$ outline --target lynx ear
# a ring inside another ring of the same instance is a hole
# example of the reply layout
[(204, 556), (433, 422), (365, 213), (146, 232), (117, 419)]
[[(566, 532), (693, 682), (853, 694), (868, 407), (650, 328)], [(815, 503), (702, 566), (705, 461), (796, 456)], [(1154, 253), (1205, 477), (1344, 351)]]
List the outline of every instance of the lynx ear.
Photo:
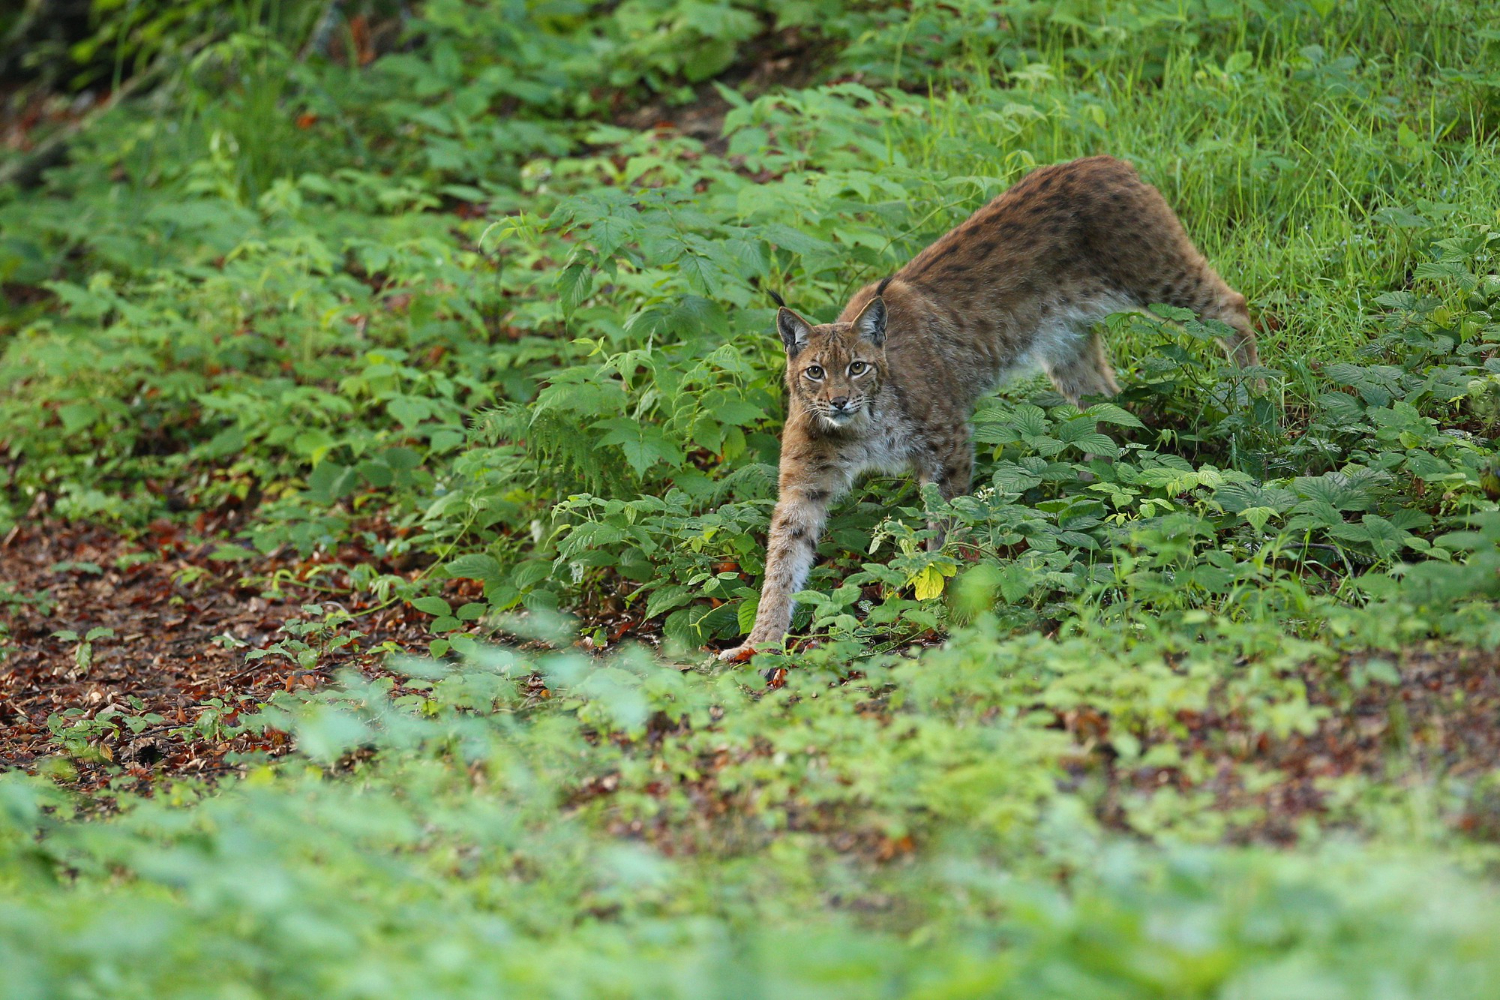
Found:
[(777, 311), (777, 329), (789, 356), (794, 356), (807, 346), (811, 334), (811, 327), (801, 316), (783, 305)]
[(883, 298), (878, 296), (870, 301), (854, 321), (854, 329), (860, 336), (879, 348), (883, 343), (886, 331), (887, 311)]

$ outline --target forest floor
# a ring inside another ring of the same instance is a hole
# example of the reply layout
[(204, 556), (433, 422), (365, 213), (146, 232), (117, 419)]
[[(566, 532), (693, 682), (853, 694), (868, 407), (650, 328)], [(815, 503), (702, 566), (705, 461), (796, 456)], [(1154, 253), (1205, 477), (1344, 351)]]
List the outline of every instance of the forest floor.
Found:
[[(284, 731), (229, 735), (198, 724), (205, 711), (227, 728), (278, 691), (315, 690), (349, 667), (371, 678), (393, 676), (381, 665), (391, 653), (421, 655), (428, 642), (427, 617), (404, 602), (379, 602), (339, 586), (343, 572), (373, 557), (354, 548), (311, 561), (277, 554), (228, 562), (212, 558), (221, 546), (164, 521), (131, 538), (97, 526), (51, 523), (13, 530), (0, 545), (0, 578), (10, 582), (9, 598), (0, 604), (0, 625), (9, 630), (8, 656), (0, 667), (0, 767), (33, 769), (58, 753), (50, 720), (69, 708), (108, 718), (110, 708), (160, 720), (138, 730), (106, 729), (91, 740), (92, 753), (76, 754), (68, 784), (82, 791), (129, 789), (145, 793), (160, 778), (210, 777), (236, 770), (235, 755), (260, 750), (277, 757), (292, 748)], [(1256, 818), (1231, 826), (1233, 841), (1295, 844), (1304, 817), (1330, 822), (1330, 791), (1340, 779), (1355, 775), (1391, 786), (1481, 775), (1500, 765), (1500, 654), (1426, 642), (1388, 658), (1399, 683), (1367, 685), (1351, 703), (1345, 691), (1323, 690), (1328, 678), (1351, 676), (1351, 666), (1307, 665), (1308, 701), (1321, 715), (1315, 732), (1277, 737), (1248, 728), (1243, 718), (1212, 712), (1179, 712), (1173, 740), (1184, 754), (1207, 762), (1209, 773), (1189, 782), (1177, 767), (1115, 767), (1107, 718), (1088, 708), (1057, 713), (1056, 723), (1081, 747), (1071, 769), (1078, 782), (1097, 772), (1108, 776), (1096, 813), (1107, 825), (1129, 830), (1120, 806), (1121, 794), (1170, 788), (1211, 796), (1213, 811)], [(287, 655), (246, 661), (246, 650), (267, 648), (282, 635), (282, 627), (313, 610), (347, 610), (359, 635), (305, 669)], [(1454, 817), (1458, 831), (1478, 836), (1500, 834), (1500, 802), (1485, 802)], [(107, 630), (91, 643), (87, 663), (79, 660), (80, 637)], [(468, 596), (461, 581), (449, 587), (447, 597), (460, 602)], [(324, 591), (337, 592), (339, 601), (323, 603)]]

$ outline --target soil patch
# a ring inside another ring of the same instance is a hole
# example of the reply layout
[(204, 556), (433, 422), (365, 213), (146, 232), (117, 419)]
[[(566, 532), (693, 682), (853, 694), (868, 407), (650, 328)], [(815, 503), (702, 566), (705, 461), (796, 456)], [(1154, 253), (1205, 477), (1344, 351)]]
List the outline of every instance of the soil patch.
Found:
[[(378, 607), (373, 598), (340, 591), (338, 601), (324, 604), (325, 587), (336, 591), (347, 568), (371, 557), (351, 549), (331, 558), (306, 560), (276, 555), (229, 562), (211, 558), (224, 543), (192, 539), (164, 521), (137, 539), (127, 539), (105, 528), (44, 522), (14, 531), (0, 553), (0, 769), (31, 768), (62, 751), (48, 722), (71, 712), (72, 722), (120, 715), (162, 717), (135, 731), (123, 724), (92, 735), (83, 754), (72, 753), (81, 789), (97, 789), (119, 772), (146, 782), (165, 774), (210, 774), (224, 770), (223, 756), (231, 750), (278, 749), (285, 741), (274, 733), (258, 744), (243, 736), (230, 740), (188, 738), (206, 711), (219, 713), (226, 725), (279, 689), (322, 685), (338, 667), (353, 665), (372, 673), (379, 671), (373, 648), (388, 640), (403, 648), (426, 649), (429, 617), (400, 602)], [(320, 658), (317, 667), (306, 671), (279, 655), (247, 661), (246, 652), (286, 638), (278, 630), (291, 619), (309, 617), (303, 605), (338, 606), (358, 617), (349, 627), (367, 635)], [(90, 642), (90, 655), (79, 656), (80, 642), (96, 629), (109, 629)]]
[[(1500, 836), (1500, 785), (1490, 792), (1482, 778), (1500, 771), (1500, 653), (1437, 646), (1412, 648), (1390, 656), (1349, 656), (1335, 669), (1308, 670), (1308, 702), (1329, 711), (1311, 735), (1295, 734), (1279, 739), (1249, 731), (1242, 719), (1210, 713), (1182, 715), (1186, 735), (1160, 734), (1162, 740), (1208, 758), (1210, 774), (1195, 781), (1177, 767), (1124, 768), (1111, 761), (1104, 765), (1109, 786), (1100, 808), (1101, 818), (1113, 825), (1131, 827), (1129, 812), (1132, 796), (1168, 785), (1185, 796), (1209, 794), (1215, 811), (1225, 815), (1229, 840), (1290, 845), (1298, 839), (1301, 820), (1316, 815), (1321, 826), (1336, 825), (1353, 804), (1342, 801), (1349, 787), (1339, 779), (1357, 776), (1380, 782), (1383, 793), (1400, 795), (1437, 782), (1452, 782), (1449, 791), (1459, 792), (1448, 819), (1463, 832), (1485, 836)], [(1354, 693), (1328, 684), (1327, 678), (1370, 675), (1369, 663), (1381, 659), (1400, 676), (1397, 684), (1370, 681)]]

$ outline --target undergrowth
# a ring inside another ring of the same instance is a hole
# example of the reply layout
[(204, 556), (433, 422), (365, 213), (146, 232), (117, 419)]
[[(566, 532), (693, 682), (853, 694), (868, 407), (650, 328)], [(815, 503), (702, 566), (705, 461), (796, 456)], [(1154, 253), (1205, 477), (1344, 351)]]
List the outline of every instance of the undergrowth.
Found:
[[(352, 583), (432, 615), (428, 656), (236, 716), (207, 713), (206, 740), (249, 729), (292, 732), (290, 758), (247, 757), (242, 779), (112, 795), (109, 820), (41, 777), (0, 780), (0, 996), (1110, 996), (1484, 996), (1500, 914), (1492, 889), (1495, 762), (1429, 772), (1403, 729), (1400, 657), (1414, 648), (1492, 653), (1500, 642), (1500, 280), (1498, 27), (1479, 6), (1446, 0), (934, 3), (636, 0), (616, 5), (429, 2), (350, 5), (385, 32), (379, 51), (347, 20), (335, 45), (312, 46), (325, 4), (96, 5), (97, 47), (158, 85), (93, 120), (38, 189), (0, 188), (0, 530), (54, 516), (139, 531), (158, 519), (232, 526), (219, 558), (368, 551)], [(1110, 317), (1106, 331), (1125, 392), (1078, 410), (1035, 380), (1012, 383), (978, 408), (976, 492), (947, 504), (902, 479), (871, 480), (835, 509), (787, 649), (759, 657), (787, 686), (762, 692), (758, 673), (706, 667), (704, 646), (735, 641), (753, 620), (784, 405), (769, 291), (822, 319), (1035, 166), (1099, 152), (1127, 158), (1166, 196), (1217, 269), (1252, 302), (1265, 369), (1233, 369), (1192, 314), (1166, 309)], [(1269, 838), (1296, 851), (1223, 846), (1267, 837), (1284, 758), (1374, 705), (1387, 714), (1385, 762), (1328, 776), (1319, 802)], [(311, 667), (343, 635), (333, 618), (294, 623), (266, 655)], [(58, 761), (43, 772), (66, 785), (67, 760), (131, 721), (57, 716)], [(538, 637), (564, 650), (517, 652), (488, 640)], [(955, 523), (941, 549), (926, 548), (932, 515)], [(633, 127), (642, 115), (712, 128)]]

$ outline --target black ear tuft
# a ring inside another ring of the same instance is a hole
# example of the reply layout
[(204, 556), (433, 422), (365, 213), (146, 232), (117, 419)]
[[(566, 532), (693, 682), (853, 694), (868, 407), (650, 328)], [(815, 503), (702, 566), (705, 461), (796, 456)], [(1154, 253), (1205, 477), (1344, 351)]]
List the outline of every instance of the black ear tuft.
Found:
[(785, 306), (780, 306), (777, 315), (777, 329), (789, 356), (795, 356), (807, 345), (811, 334), (811, 327), (803, 318)]
[(774, 290), (767, 290), (768, 294), (778, 308), (786, 308), (786, 304), (782, 296)]
[(868, 303), (854, 321), (854, 327), (859, 336), (878, 347), (883, 344), (886, 331), (887, 311), (883, 298), (877, 296)]
[(882, 280), (877, 287), (876, 296), (882, 298), (888, 286), (893, 279), (893, 276), (888, 276)]

